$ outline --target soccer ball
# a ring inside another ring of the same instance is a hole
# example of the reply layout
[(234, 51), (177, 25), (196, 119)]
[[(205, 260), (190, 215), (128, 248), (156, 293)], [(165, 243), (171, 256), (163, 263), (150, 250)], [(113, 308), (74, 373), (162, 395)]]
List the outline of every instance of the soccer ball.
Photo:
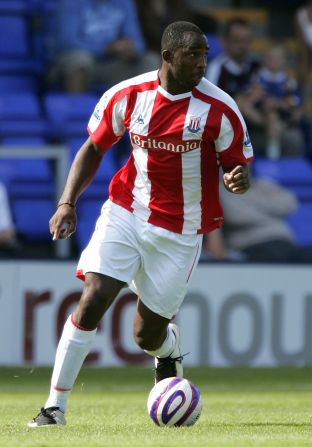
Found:
[(197, 421), (201, 413), (202, 407), (202, 401), (200, 393), (196, 386), (192, 383), (189, 380), (177, 377), (170, 377), (158, 382), (152, 389), (149, 394), (147, 404), (148, 412), (154, 423), (160, 426), (191, 426)]

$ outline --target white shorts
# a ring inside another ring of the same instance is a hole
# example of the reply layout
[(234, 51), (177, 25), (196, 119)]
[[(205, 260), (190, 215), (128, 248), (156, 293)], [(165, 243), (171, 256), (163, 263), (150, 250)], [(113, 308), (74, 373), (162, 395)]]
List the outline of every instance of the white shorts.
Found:
[(128, 284), (150, 310), (170, 320), (178, 311), (187, 291), (187, 287), (200, 255), (202, 242), (202, 235), (194, 234), (178, 234), (153, 225), (139, 218), (132, 213), (108, 200), (104, 204), (94, 232), (89, 243), (82, 253), (77, 268), (77, 276), (82, 279), (87, 272), (95, 272), (115, 278)]

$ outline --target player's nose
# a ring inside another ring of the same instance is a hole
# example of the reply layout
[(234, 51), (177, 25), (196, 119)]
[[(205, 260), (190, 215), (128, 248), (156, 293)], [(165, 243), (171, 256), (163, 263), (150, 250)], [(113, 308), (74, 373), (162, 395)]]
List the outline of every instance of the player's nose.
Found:
[(204, 56), (199, 56), (197, 60), (197, 67), (203, 70), (206, 68), (207, 63), (207, 59), (206, 55), (202, 55)]

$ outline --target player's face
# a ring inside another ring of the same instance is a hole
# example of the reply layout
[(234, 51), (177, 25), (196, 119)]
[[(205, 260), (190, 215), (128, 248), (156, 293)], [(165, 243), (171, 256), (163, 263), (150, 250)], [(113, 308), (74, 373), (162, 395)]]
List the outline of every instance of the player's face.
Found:
[(174, 54), (171, 63), (171, 73), (176, 82), (187, 89), (190, 90), (200, 82), (205, 73), (207, 63), (208, 45), (206, 37), (195, 33), (189, 33), (186, 38), (186, 42), (185, 46), (178, 48)]

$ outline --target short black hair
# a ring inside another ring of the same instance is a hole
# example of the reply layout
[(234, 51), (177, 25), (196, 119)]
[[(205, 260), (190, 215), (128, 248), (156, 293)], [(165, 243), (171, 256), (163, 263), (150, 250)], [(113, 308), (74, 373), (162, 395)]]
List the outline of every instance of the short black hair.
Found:
[(246, 28), (251, 28), (251, 25), (249, 21), (241, 17), (233, 17), (224, 24), (223, 31), (223, 35), (227, 37), (228, 36), (229, 36), (232, 30), (235, 26), (240, 26)]
[(168, 50), (174, 52), (179, 48), (186, 46), (186, 33), (196, 33), (202, 36), (204, 36), (203, 32), (198, 26), (193, 23), (185, 21), (177, 21), (168, 25), (165, 29), (162, 36), (161, 43), (161, 50)]

